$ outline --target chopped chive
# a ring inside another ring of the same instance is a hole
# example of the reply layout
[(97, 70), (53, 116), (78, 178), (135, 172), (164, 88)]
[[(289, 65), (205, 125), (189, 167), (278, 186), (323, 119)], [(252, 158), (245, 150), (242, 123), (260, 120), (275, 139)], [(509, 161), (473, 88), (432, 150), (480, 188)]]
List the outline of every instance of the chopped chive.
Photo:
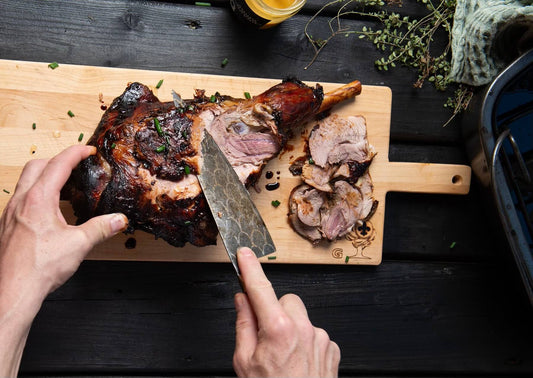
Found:
[(48, 64), (48, 67), (51, 69), (55, 69), (60, 65), (56, 62), (51, 62), (53, 63)]
[(190, 167), (186, 165), (185, 164), (184, 170), (185, 174), (189, 175), (190, 173)]
[(246, 99), (251, 99), (251, 96), (249, 92), (244, 92), (244, 95)]
[(156, 89), (159, 89), (163, 83), (164, 80), (162, 79), (160, 80), (159, 81), (156, 86)]
[(346, 256), (345, 259), (345, 263), (348, 263), (350, 258), (350, 256)]
[(189, 225), (193, 222), (189, 221), (186, 221), (185, 220), (184, 225)]
[(111, 147), (113, 150), (116, 146), (116, 144), (114, 143), (113, 144), (112, 142)]
[(83, 132), (82, 134), (81, 132), (78, 138), (78, 142), (81, 142), (84, 136)]
[(35, 130), (36, 128), (36, 123), (33, 123), (32, 125), (32, 129)]
[(278, 207), (280, 205), (280, 201), (276, 200), (273, 200), (271, 203), (272, 206), (274, 207)]
[(314, 160), (311, 158), (309, 158), (308, 162), (310, 162), (308, 163), (312, 165), (315, 164)]
[(221, 63), (221, 66), (224, 67), (228, 64), (229, 61), (228, 58), (224, 58)]
[(160, 136), (164, 135), (163, 134), (163, 132), (161, 128), (159, 120), (156, 118), (154, 118), (154, 124), (159, 135)]
[(66, 113), (71, 117), (71, 118), (75, 116), (73, 112), (70, 110)]
[(10, 191), (9, 191), (5, 189), (3, 189), (3, 193), (4, 192), (8, 194), (10, 194)]
[(188, 111), (193, 111), (194, 110), (194, 106), (193, 105), (189, 105), (187, 108)]
[(203, 6), (210, 7), (211, 5), (211, 3), (207, 2), (195, 2), (195, 5), (198, 6)]
[(275, 260), (276, 258), (276, 256), (268, 256), (268, 260)]
[(449, 247), (451, 249), (452, 249), (456, 246), (456, 242), (455, 241), (451, 243)]
[(182, 136), (185, 140), (186, 138), (187, 140), (188, 134), (186, 130), (183, 130), (182, 132)]
[(163, 152), (166, 148), (165, 145), (163, 145), (159, 146), (156, 150), (156, 152), (161, 153), (159, 152)]
[(215, 95), (211, 95), (210, 98), (210, 102), (214, 103), (216, 100), (216, 96)]

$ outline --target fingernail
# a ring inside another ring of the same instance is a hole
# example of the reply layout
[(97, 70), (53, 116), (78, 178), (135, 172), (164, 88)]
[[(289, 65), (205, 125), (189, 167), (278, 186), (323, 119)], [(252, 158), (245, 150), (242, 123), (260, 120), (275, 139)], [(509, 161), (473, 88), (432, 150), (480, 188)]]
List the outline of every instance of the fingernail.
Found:
[(110, 220), (110, 226), (113, 233), (117, 233), (127, 228), (128, 224), (128, 221), (126, 216), (120, 213), (116, 213), (115, 215), (114, 213)]
[(253, 251), (250, 248), (246, 247), (241, 247), (240, 249), (239, 247), (238, 253), (242, 255), (243, 256), (248, 257), (253, 255)]

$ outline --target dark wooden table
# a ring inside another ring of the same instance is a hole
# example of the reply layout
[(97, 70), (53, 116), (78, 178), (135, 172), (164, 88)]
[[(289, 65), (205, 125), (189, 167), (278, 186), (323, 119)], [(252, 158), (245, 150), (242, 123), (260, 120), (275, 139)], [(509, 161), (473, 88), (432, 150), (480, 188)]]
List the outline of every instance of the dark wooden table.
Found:
[[(269, 265), (264, 267), (279, 295), (294, 291), (304, 299), (312, 322), (326, 329), (342, 349), (341, 375), (369, 376), (533, 375), (533, 313), (511, 256), (501, 242), (475, 180), (468, 196), (424, 195), (391, 193), (387, 198), (383, 261), (379, 267), (337, 266)], [(390, 160), (467, 164), (459, 121), (442, 128), (451, 113), (442, 106), (450, 93), (439, 93), (429, 86), (417, 91), (412, 86), (417, 74), (403, 67), (380, 73), (372, 63), (380, 56), (372, 44), (343, 36), (334, 39), (309, 69), (303, 70), (314, 54), (303, 33), (304, 25), (325, 1), (310, 0), (302, 12), (273, 30), (251, 31), (237, 22), (227, 1), (212, 1), (212, 7), (195, 6), (191, 1), (171, 2), (111, 0), (92, 0), (83, 2), (0, 0), (0, 58), (9, 59), (241, 76), (280, 78), (292, 74), (307, 82), (347, 82), (359, 78), (366, 85), (387, 85), (393, 93)], [(46, 300), (31, 329), (20, 372), (26, 375), (233, 375), (234, 319), (233, 294), (239, 290), (231, 264), (157, 263), (85, 261), (76, 275)], [(423, 16), (425, 8), (415, 2), (404, 0), (404, 7), (394, 9), (405, 15)], [(371, 21), (353, 19), (347, 23), (355, 28)], [(325, 32), (327, 16), (318, 20)], [(228, 65), (221, 67), (222, 59), (228, 58)]]

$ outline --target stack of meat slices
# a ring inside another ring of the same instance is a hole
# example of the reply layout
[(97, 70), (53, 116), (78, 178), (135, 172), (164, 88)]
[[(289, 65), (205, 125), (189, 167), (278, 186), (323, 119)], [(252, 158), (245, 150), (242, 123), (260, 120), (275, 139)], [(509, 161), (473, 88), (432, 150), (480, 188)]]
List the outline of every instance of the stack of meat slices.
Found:
[(373, 197), (373, 185), (368, 169), (375, 154), (373, 147), (368, 143), (365, 118), (361, 116), (352, 116), (345, 118), (333, 114), (322, 120), (311, 130), (307, 145), (308, 156), (296, 160), (290, 167), (292, 173), (301, 175), (304, 182), (292, 190), (289, 200), (289, 221), (296, 232), (316, 244), (325, 239), (333, 241), (349, 233), (356, 224), (370, 218), (377, 207), (377, 202)]

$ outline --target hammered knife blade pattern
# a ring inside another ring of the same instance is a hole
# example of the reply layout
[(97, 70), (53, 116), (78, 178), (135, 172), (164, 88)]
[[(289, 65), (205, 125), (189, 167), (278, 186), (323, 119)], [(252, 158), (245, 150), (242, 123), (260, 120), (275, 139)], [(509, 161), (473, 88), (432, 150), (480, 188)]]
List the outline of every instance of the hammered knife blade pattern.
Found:
[(236, 254), (239, 247), (250, 247), (258, 258), (275, 252), (275, 246), (262, 218), (251, 199), (247, 190), (241, 182), (233, 168), (210, 134), (205, 129), (201, 145), (201, 152), (202, 158), (201, 171), (198, 177), (201, 186), (217, 226), (228, 255), (238, 274), (240, 274), (237, 262)]

